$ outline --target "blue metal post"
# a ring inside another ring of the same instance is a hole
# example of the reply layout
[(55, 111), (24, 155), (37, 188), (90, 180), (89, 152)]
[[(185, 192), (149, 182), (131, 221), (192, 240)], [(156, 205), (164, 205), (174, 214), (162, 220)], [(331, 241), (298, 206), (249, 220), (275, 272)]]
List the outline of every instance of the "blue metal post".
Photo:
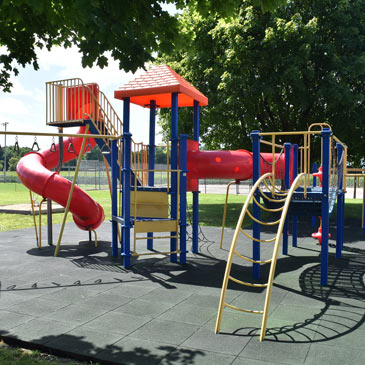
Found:
[(322, 232), (321, 255), (321, 285), (328, 285), (328, 246), (329, 224), (329, 181), (330, 157), (329, 159), (330, 151), (330, 137), (332, 134), (331, 130), (327, 128), (323, 128), (321, 133), (322, 139)]
[[(255, 130), (256, 131), (252, 131), (250, 135), (252, 140), (253, 146), (253, 186), (259, 178), (261, 174), (260, 167), (260, 138), (259, 131)], [(260, 242), (253, 240), (253, 260), (260, 260)], [(260, 224), (254, 221), (253, 224), (253, 238), (260, 240)], [(254, 262), (253, 267), (253, 278), (257, 280), (260, 278), (260, 264)], [(253, 215), (256, 219), (260, 220), (260, 207), (253, 201)], [(255, 192), (255, 197), (258, 202), (260, 202), (260, 191)]]
[[(314, 162), (313, 165), (312, 169), (312, 173), (317, 173), (318, 171), (318, 167), (316, 162)], [(312, 227), (315, 228), (316, 226), (316, 221), (317, 217), (316, 216), (312, 216)], [(313, 187), (316, 187), (317, 185), (317, 177), (315, 176), (313, 176)]]
[(344, 152), (343, 146), (339, 143), (336, 144), (338, 155), (338, 160), (337, 160), (339, 168), (337, 174), (338, 178), (337, 185), (338, 190), (337, 199), (337, 211), (336, 244), (336, 258), (341, 258), (342, 254), (343, 241), (344, 235), (344, 205), (345, 195), (343, 191), (343, 178), (344, 166), (342, 161), (342, 169), (340, 166), (341, 160), (343, 156)]
[(130, 217), (130, 196), (131, 174), (131, 133), (129, 132), (130, 116), (130, 97), (124, 99), (123, 110), (123, 136), (124, 140), (123, 147), (123, 180), (122, 184), (123, 198), (123, 209), (122, 216), (123, 220), (122, 231), (122, 250), (123, 264), (127, 269), (130, 265), (130, 230), (131, 226)]
[[(298, 146), (297, 144), (293, 144), (293, 172), (292, 181), (294, 181), (298, 174)], [(292, 216), (292, 245), (293, 247), (297, 247), (297, 233), (298, 217), (296, 216)]]
[[(156, 108), (156, 101), (151, 99), (150, 104), (150, 113), (149, 136), (149, 144), (148, 167), (149, 170), (155, 170), (155, 130)], [(153, 250), (153, 233), (148, 231), (147, 236), (148, 237), (147, 242), (147, 250)], [(154, 186), (154, 171), (148, 171), (148, 186)]]
[[(193, 210), (192, 233), (192, 253), (198, 253), (198, 246), (199, 224), (199, 191), (192, 192), (193, 198)], [(198, 101), (194, 101), (194, 107), (193, 130), (193, 137), (194, 141), (199, 141), (200, 119), (200, 109)]]
[[(171, 170), (177, 170), (178, 166), (178, 93), (172, 93), (171, 124)], [(177, 212), (178, 207), (177, 196), (177, 173), (172, 171), (171, 176), (171, 218), (176, 220), (178, 215)], [(171, 238), (170, 243), (170, 249), (172, 252), (177, 250), (177, 242), (176, 238)], [(177, 254), (171, 254), (170, 258), (171, 262), (177, 262)], [(171, 232), (171, 236), (176, 236), (178, 232)]]
[(118, 255), (118, 223), (114, 219), (118, 214), (118, 194), (117, 190), (118, 168), (118, 163), (117, 165), (118, 157), (117, 140), (111, 140), (111, 163), (112, 185), (112, 256), (117, 257)]
[(180, 167), (181, 171), (180, 180), (180, 252), (180, 264), (186, 264), (186, 252), (187, 254), (186, 245), (186, 238), (187, 216), (187, 197), (186, 193), (187, 187), (187, 142), (188, 135), (180, 135)]
[[(285, 169), (284, 182), (285, 190), (289, 190), (290, 188), (290, 176), (291, 154), (291, 143), (284, 143), (285, 159)], [(283, 254), (287, 255), (288, 253), (288, 230), (289, 220), (288, 215), (287, 217), (284, 224), (283, 231), (283, 246), (282, 250)]]

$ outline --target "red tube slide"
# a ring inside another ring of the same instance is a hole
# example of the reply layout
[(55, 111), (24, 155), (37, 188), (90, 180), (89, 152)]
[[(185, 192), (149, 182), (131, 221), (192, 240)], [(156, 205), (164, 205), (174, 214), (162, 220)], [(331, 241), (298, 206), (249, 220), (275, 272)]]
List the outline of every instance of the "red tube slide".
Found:
[[(199, 191), (198, 179), (209, 178), (234, 179), (238, 181), (246, 180), (252, 178), (253, 169), (252, 168), (252, 153), (246, 150), (242, 150), (230, 151), (226, 150), (208, 151), (200, 151), (198, 142), (191, 140), (187, 140), (187, 167), (188, 171), (187, 178), (187, 191)], [(279, 179), (284, 179), (285, 163), (285, 157), (283, 153), (280, 157), (277, 153), (274, 158), (278, 160), (275, 166), (275, 177)], [(261, 153), (261, 174), (270, 172), (272, 168), (272, 153)]]
[[(71, 182), (57, 173), (49, 171), (57, 166), (59, 157), (59, 146), (56, 144), (56, 153), (49, 150), (45, 150), (38, 152), (31, 152), (25, 155), (19, 162), (17, 166), (17, 173), (22, 183), (29, 189), (45, 198), (48, 198), (65, 207), (67, 203), (68, 197), (71, 187)], [(98, 228), (103, 221), (105, 217), (103, 208), (96, 202), (84, 191), (75, 185), (70, 206), (70, 210), (73, 215), (73, 219), (78, 227), (83, 230), (92, 230)], [(63, 164), (78, 157), (81, 149), (82, 142), (82, 138), (76, 138), (66, 138), (63, 142)], [(95, 139), (91, 138), (88, 141), (93, 148), (96, 144)], [(68, 151), (71, 141), (75, 151)], [(85, 127), (81, 127), (78, 133), (85, 133)]]

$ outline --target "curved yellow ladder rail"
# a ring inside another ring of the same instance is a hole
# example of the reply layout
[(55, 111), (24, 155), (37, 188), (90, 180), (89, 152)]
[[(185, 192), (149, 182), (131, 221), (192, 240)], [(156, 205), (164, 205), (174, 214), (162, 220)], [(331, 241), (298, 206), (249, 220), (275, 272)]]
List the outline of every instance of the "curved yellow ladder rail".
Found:
[[(282, 210), (281, 219), (275, 222), (268, 222), (273, 224), (277, 223), (279, 224), (276, 236), (272, 239), (268, 240), (254, 240), (261, 242), (275, 242), (272, 259), (260, 261), (239, 254), (236, 249), (237, 242), (240, 232), (244, 234), (247, 238), (253, 239), (253, 237), (247, 234), (241, 227), (247, 212), (251, 199), (257, 203), (254, 194), (257, 190), (261, 192), (260, 185), (266, 178), (272, 176), (272, 173), (267, 173), (260, 178), (255, 184), (246, 200), (237, 223), (228, 258), (223, 282), (217, 318), (215, 332), (219, 333), (224, 306), (238, 311), (256, 314), (262, 314), (263, 316), (261, 331), (260, 336), (260, 342), (264, 339), (266, 330), (267, 316), (270, 303), (272, 288), (276, 265), (279, 244), (283, 229), (284, 224), (292, 196), (297, 187), (299, 182), (305, 175), (304, 173), (297, 176), (290, 189), (287, 193), (286, 199), (280, 199), (285, 201), (283, 207), (274, 210), (275, 212)], [(239, 284), (247, 286), (267, 288), (264, 310), (256, 310), (239, 308), (231, 305), (225, 302), (226, 292), (229, 280), (231, 280)], [(263, 264), (271, 263), (268, 283), (259, 284), (249, 283), (234, 278), (230, 275), (234, 254), (242, 259), (252, 263)], [(261, 224), (268, 224), (256, 219), (256, 221)], [(264, 210), (273, 211), (266, 208)]]
[(230, 186), (234, 184), (236, 184), (236, 180), (232, 180), (234, 181), (229, 182), (226, 188), (226, 192), (224, 210), (222, 222), (222, 227), (220, 245), (220, 249), (222, 249), (224, 233), (225, 226), (227, 213), (228, 199)]
[(267, 318), (270, 304), (272, 288), (275, 272), (278, 252), (280, 241), (282, 234), (287, 214), (291, 200), (295, 190), (298, 188), (299, 182), (301, 179), (305, 177), (306, 173), (302, 173), (297, 176), (292, 185), (288, 193), (287, 201), (285, 202), (284, 207), (278, 229), (270, 269), (267, 290), (265, 300), (265, 304), (263, 314), (260, 336), (260, 341), (263, 341), (265, 336), (266, 330)]

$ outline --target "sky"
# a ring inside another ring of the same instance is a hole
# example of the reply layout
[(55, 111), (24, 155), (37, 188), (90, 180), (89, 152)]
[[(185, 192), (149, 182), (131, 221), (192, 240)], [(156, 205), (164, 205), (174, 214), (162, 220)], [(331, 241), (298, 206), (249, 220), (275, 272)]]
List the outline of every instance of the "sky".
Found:
[[(2, 123), (8, 122), (7, 131), (32, 132), (42, 132), (57, 133), (57, 128), (46, 126), (46, 82), (71, 78), (81, 78), (85, 84), (95, 82), (99, 84), (100, 90), (104, 92), (121, 119), (123, 102), (114, 98), (114, 91), (124, 84), (132, 80), (138, 75), (146, 71), (140, 69), (134, 74), (119, 70), (118, 62), (109, 57), (109, 66), (102, 69), (98, 67), (88, 68), (81, 68), (81, 56), (76, 47), (65, 49), (61, 47), (53, 47), (50, 52), (44, 49), (37, 52), (40, 69), (35, 71), (31, 65), (25, 68), (19, 67), (19, 75), (11, 79), (14, 86), (10, 93), (0, 92), (0, 130), (5, 131)], [(131, 104), (131, 119), (130, 126), (132, 137), (135, 141), (148, 143), (149, 117), (149, 109)], [(31, 147), (34, 141), (33, 137), (18, 136), (18, 142), (21, 147), (27, 146)], [(50, 138), (44, 137), (37, 137), (40, 148), (45, 148), (51, 144)], [(160, 128), (156, 124), (156, 144), (161, 142)], [(15, 136), (7, 136), (7, 146), (15, 144)], [(4, 136), (0, 134), (0, 146), (4, 145)], [(75, 132), (77, 128), (64, 130), (66, 132)]]

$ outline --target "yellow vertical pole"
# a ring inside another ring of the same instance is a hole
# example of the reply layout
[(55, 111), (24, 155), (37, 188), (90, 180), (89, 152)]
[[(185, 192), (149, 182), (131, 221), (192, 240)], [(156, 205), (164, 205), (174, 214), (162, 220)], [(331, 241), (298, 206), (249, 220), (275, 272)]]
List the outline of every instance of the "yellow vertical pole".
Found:
[[(108, 184), (110, 195), (111, 197), (112, 195), (112, 190), (110, 174), (109, 169), (108, 163), (105, 157), (103, 157), (105, 167), (106, 171), (107, 178)], [(121, 234), (119, 225), (117, 225), (118, 238), (120, 242), (121, 240)], [(96, 231), (95, 234), (96, 236)]]
[(41, 211), (43, 202), (47, 199), (45, 198), (43, 198), (40, 203), (39, 206), (39, 242), (38, 247), (41, 248), (42, 246), (42, 242), (41, 233), (42, 235), (41, 228), (42, 230), (41, 224), (42, 216)]
[(222, 249), (223, 239), (224, 235), (224, 231), (226, 219), (227, 212), (228, 200), (229, 190), (231, 185), (237, 181), (231, 181), (227, 186), (226, 190), (226, 194), (225, 201), (223, 217), (222, 222), (222, 227), (220, 245), (220, 249)]
[[(54, 256), (58, 256), (58, 254), (64, 230), (65, 225), (71, 202), (73, 193), (77, 178), (82, 158), (86, 142), (87, 137), (83, 137), (83, 139), (81, 149), (78, 157), (77, 164), (72, 182), (71, 187), (69, 194), (67, 203), (65, 209), (65, 211), (59, 237), (55, 251)], [(89, 125), (87, 125), (85, 130), (85, 134), (88, 134), (89, 129)]]
[[(273, 133), (272, 138), (272, 175), (271, 179), (272, 187), (272, 193), (274, 196), (275, 190), (275, 136)], [(260, 162), (261, 164), (261, 161)]]
[(33, 199), (32, 192), (33, 191), (29, 190), (30, 194), (30, 198), (32, 211), (33, 219), (34, 223), (35, 231), (37, 246), (38, 248), (39, 246), (39, 241), (37, 225), (36, 221), (34, 205), (34, 201)]

